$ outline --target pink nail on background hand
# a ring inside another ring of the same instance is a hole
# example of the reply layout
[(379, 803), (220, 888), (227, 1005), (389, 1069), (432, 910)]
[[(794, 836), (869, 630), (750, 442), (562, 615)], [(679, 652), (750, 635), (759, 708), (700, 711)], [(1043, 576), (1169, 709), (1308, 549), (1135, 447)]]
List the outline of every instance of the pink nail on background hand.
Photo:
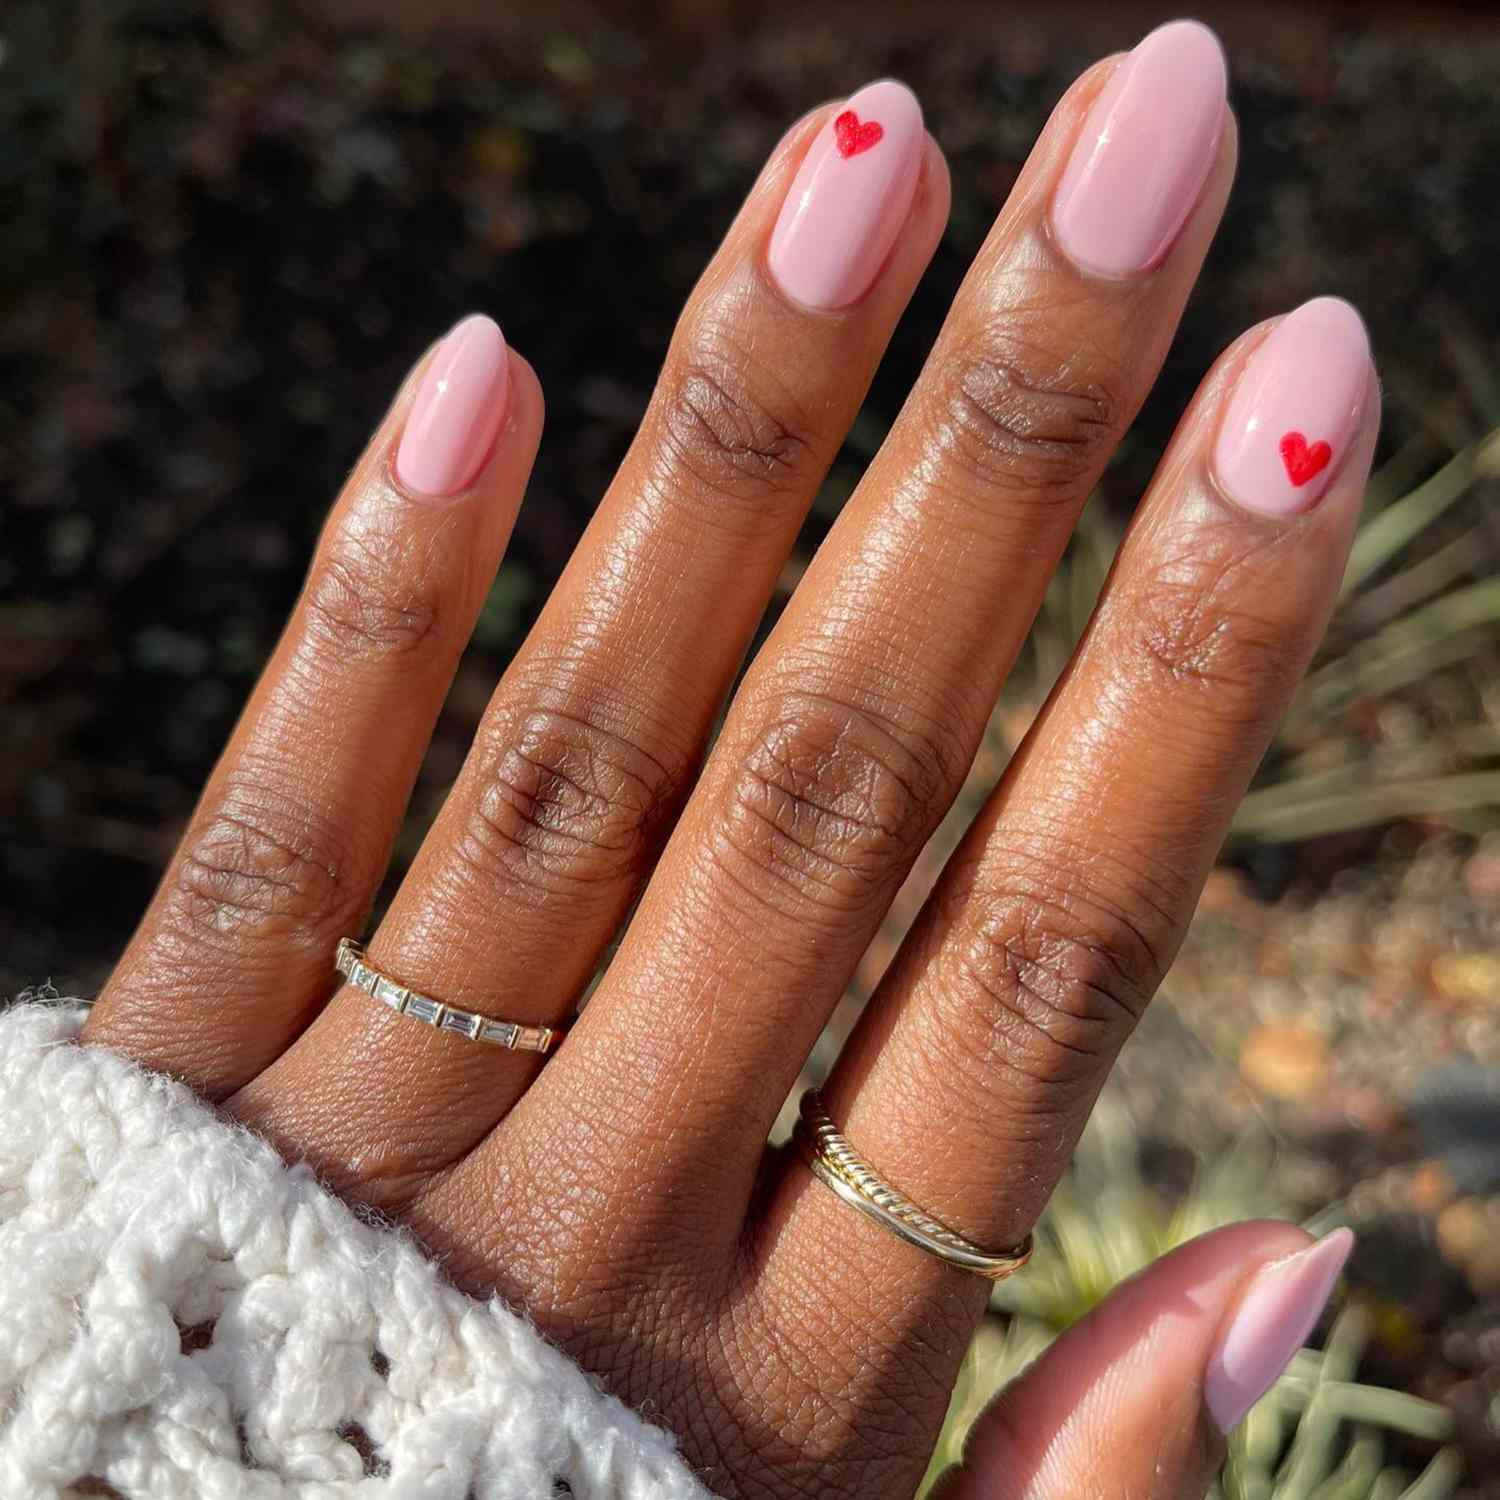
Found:
[(1275, 1383), (1315, 1326), (1354, 1245), (1354, 1235), (1347, 1229), (1337, 1230), (1292, 1256), (1263, 1268), (1252, 1280), (1221, 1336), (1204, 1375), (1204, 1402), (1219, 1430), (1228, 1433)]
[(1081, 270), (1119, 278), (1152, 268), (1165, 256), (1200, 195), (1216, 156), (1226, 111), (1226, 71), (1223, 52), (1214, 34), (1200, 23), (1180, 20), (1155, 29), (1119, 64), (1091, 108), (1057, 190), (1052, 209), (1052, 227), (1060, 248)]
[(505, 341), (497, 324), (485, 315), (473, 315), (460, 321), (448, 334), (430, 360), (410, 410), (395, 461), (396, 475), (403, 487), (422, 497), (439, 498), (455, 495), (472, 483), (488, 457), (505, 412), (509, 371)]
[(1223, 419), (1211, 462), (1217, 482), (1231, 499), (1253, 511), (1284, 518), (1308, 510), (1320, 499), (1358, 429), (1371, 369), (1369, 340), (1359, 314), (1346, 301), (1327, 297), (1308, 302), (1283, 319), (1247, 360)]
[(784, 293), (798, 303), (820, 310), (838, 309), (857, 301), (873, 283), (910, 211), (925, 146), (922, 112), (915, 95), (899, 81), (883, 80), (860, 89), (819, 132), (801, 165), (773, 229), (768, 256), (769, 271)]

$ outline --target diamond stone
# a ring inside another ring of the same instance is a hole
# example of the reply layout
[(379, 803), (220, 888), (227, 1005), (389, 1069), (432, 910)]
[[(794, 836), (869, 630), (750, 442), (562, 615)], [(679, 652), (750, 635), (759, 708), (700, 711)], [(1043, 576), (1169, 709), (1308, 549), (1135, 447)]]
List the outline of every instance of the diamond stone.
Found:
[(435, 1024), (443, 1008), (440, 1003), (426, 996), (412, 995), (405, 1010), (407, 1014), (430, 1024)]
[(399, 1011), (406, 1001), (408, 993), (405, 988), (380, 975), (376, 980), (373, 993), (376, 999)]

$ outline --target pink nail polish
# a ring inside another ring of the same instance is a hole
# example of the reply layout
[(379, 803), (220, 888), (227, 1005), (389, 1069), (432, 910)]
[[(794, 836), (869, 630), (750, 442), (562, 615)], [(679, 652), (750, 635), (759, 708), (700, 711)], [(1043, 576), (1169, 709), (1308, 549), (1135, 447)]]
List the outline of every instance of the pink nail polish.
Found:
[(396, 475), (405, 488), (425, 498), (447, 497), (462, 491), (474, 480), (489, 454), (505, 412), (509, 370), (505, 341), (497, 324), (485, 315), (472, 315), (456, 324), (433, 355), (409, 411), (395, 462)]
[(1339, 1229), (1299, 1252), (1263, 1268), (1251, 1281), (1207, 1365), (1203, 1396), (1209, 1413), (1222, 1432), (1229, 1432), (1278, 1379), (1315, 1326), (1354, 1245), (1354, 1235), (1347, 1229)]
[(860, 89), (823, 127), (804, 158), (779, 215), (769, 244), (768, 265), (774, 280), (788, 297), (807, 307), (830, 311), (854, 303), (867, 291), (885, 261), (911, 207), (923, 155), (924, 135), (921, 107), (912, 91), (899, 82), (883, 80)]
[(1220, 486), (1230, 498), (1250, 510), (1281, 518), (1310, 509), (1321, 497), (1358, 428), (1370, 372), (1370, 348), (1363, 322), (1352, 306), (1337, 298), (1318, 298), (1303, 305), (1281, 321), (1248, 359), (1224, 415), (1211, 465)]
[(1177, 21), (1154, 30), (1118, 65), (1090, 110), (1056, 192), (1052, 210), (1052, 227), (1059, 247), (1084, 272), (1121, 278), (1154, 267), (1167, 253), (1201, 193), (1217, 153), (1226, 110), (1226, 70), (1223, 52), (1215, 35), (1199, 22)]

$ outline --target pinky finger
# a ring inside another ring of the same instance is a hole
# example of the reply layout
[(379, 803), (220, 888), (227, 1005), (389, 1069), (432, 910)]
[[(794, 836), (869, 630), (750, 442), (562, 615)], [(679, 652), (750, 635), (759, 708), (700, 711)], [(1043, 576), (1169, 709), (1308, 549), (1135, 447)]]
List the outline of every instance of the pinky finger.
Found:
[(962, 1463), (941, 1480), (932, 1500), (1069, 1500), (1084, 1494), (1103, 1500), (1200, 1500), (1224, 1456), (1224, 1436), (1274, 1383), (1317, 1323), (1352, 1247), (1353, 1235), (1341, 1229), (1315, 1242), (1293, 1225), (1264, 1221), (1237, 1225), (1201, 1237), (1147, 1268), (1070, 1329), (975, 1421)]
[(357, 463), (323, 530), (302, 594), (212, 776), (148, 911), (88, 1020), (85, 1038), (182, 1078), (202, 1095), (218, 1101), (242, 1086), (282, 1052), (334, 989), (333, 960), (338, 939), (361, 931), (454, 670), (507, 543), (541, 432), (543, 399), (535, 376), (488, 318), (466, 318), (419, 364)]

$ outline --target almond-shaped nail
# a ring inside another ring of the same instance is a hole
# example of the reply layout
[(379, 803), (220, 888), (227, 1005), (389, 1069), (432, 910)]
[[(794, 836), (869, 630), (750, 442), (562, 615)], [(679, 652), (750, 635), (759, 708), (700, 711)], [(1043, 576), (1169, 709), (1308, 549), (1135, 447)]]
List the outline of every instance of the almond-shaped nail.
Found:
[(1154, 30), (1119, 63), (1090, 110), (1057, 189), (1052, 208), (1052, 227), (1058, 246), (1077, 267), (1092, 274), (1123, 278), (1155, 267), (1167, 254), (1201, 193), (1216, 156), (1226, 113), (1226, 69), (1223, 51), (1213, 32), (1198, 22), (1177, 21)]
[(1227, 496), (1249, 510), (1281, 518), (1311, 509), (1322, 496), (1359, 427), (1371, 369), (1370, 347), (1364, 324), (1352, 306), (1338, 298), (1321, 298), (1308, 302), (1283, 319), (1249, 357), (1224, 415), (1211, 460), (1215, 477)]
[(873, 283), (910, 211), (923, 156), (924, 132), (921, 107), (911, 90), (897, 81), (883, 80), (860, 89), (825, 123), (801, 164), (773, 229), (768, 255), (769, 270), (782, 291), (795, 302), (819, 310), (838, 309), (859, 300)]
[(1278, 1379), (1311, 1332), (1325, 1308), (1355, 1242), (1351, 1231), (1340, 1228), (1299, 1252), (1263, 1268), (1255, 1275), (1222, 1333), (1205, 1371), (1204, 1398), (1209, 1414), (1222, 1432), (1230, 1432)]
[(445, 498), (465, 490), (477, 476), (490, 453), (505, 412), (509, 369), (505, 340), (495, 321), (478, 313), (462, 320), (450, 331), (431, 358), (410, 409), (395, 461), (396, 475), (405, 489), (425, 498)]

